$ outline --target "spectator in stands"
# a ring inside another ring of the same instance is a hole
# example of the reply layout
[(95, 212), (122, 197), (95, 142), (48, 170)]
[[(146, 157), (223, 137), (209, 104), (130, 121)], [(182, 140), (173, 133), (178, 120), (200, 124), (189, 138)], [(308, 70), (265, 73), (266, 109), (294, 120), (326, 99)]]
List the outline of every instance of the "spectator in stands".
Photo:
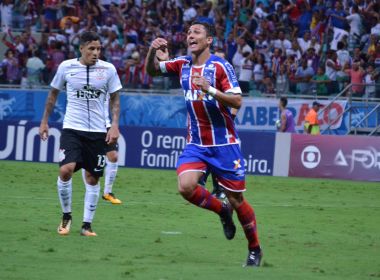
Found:
[(337, 81), (337, 72), (341, 70), (343, 66), (339, 65), (337, 61), (336, 51), (330, 50), (327, 54), (327, 59), (325, 63), (325, 72), (331, 83), (328, 84), (328, 91), (331, 93), (338, 93), (339, 91), (339, 87)]
[(364, 80), (365, 72), (361, 66), (359, 61), (354, 61), (351, 69), (346, 69), (345, 72), (349, 75), (352, 85), (351, 89), (352, 93), (353, 94), (357, 96), (362, 96), (362, 95), (364, 91), (363, 80)]
[(311, 42), (311, 32), (309, 31), (305, 31), (302, 37), (297, 39), (298, 44), (302, 54), (306, 53), (306, 51), (310, 48)]
[(39, 51), (30, 51), (30, 56), (27, 61), (26, 66), (27, 74), (26, 72), (27, 85), (25, 86), (32, 88), (37, 87), (41, 85), (42, 71), (45, 67), (45, 65), (39, 56)]
[(281, 64), (279, 70), (279, 71), (276, 75), (276, 95), (278, 96), (285, 95), (289, 93), (289, 79), (286, 65), (285, 64)]
[(25, 12), (24, 13), (24, 24), (26, 28), (32, 28), (33, 31), (36, 31), (37, 28), (36, 27), (38, 19), (38, 15), (35, 3), (33, 1), (29, 0), (27, 4), (27, 8)]
[(238, 77), (239, 75), (239, 74), (236, 70), (240, 70), (242, 63), (243, 65), (244, 58), (243, 54), (247, 52), (250, 56), (252, 53), (252, 49), (247, 43), (244, 37), (240, 37), (237, 39), (237, 43), (238, 45), (237, 50), (234, 56), (233, 57), (232, 62), (235, 68), (235, 70)]
[(243, 53), (243, 58), (239, 66), (239, 71), (238, 82), (243, 94), (249, 94), (250, 86), (250, 81), (252, 80), (253, 70), (253, 62), (251, 58), (252, 53), (251, 55), (248, 51)]
[(1, 31), (5, 33), (12, 27), (12, 17), (13, 1), (11, 0), (4, 0), (0, 5), (1, 25)]
[(143, 73), (144, 65), (141, 60), (139, 52), (136, 51), (132, 53), (131, 58), (126, 61), (125, 78), (124, 85), (129, 88), (137, 88), (141, 87), (142, 81), (142, 77)]
[(104, 8), (98, 4), (97, 0), (87, 0), (85, 6), (84, 11), (86, 11), (87, 19), (87, 29), (90, 29), (94, 24), (98, 26), (100, 26), (102, 23), (102, 13), (104, 10)]
[[(304, 35), (305, 33), (309, 33), (308, 37), (309, 37), (310, 40), (310, 25), (312, 20), (312, 14), (310, 4), (306, 1), (298, 1), (297, 6), (300, 13), (300, 15), (297, 20), (296, 22), (295, 29), (294, 29), (297, 33), (296, 37), (301, 38), (305, 38)], [(300, 44), (302, 49), (304, 49), (303, 48), (302, 44)], [(304, 48), (306, 49), (310, 46), (308, 46)]]
[(318, 55), (313, 47), (310, 47), (307, 51), (305, 55), (306, 60), (307, 58), (307, 63), (309, 67), (313, 68), (314, 73), (316, 73), (318, 68), (320, 59), (319, 55)]
[(301, 59), (301, 64), (297, 69), (297, 70), (295, 74), (295, 79), (297, 83), (297, 93), (304, 95), (311, 94), (310, 89), (311, 84), (309, 82), (313, 76), (314, 75), (314, 71), (312, 67), (308, 66), (308, 62), (306, 58)]
[(279, 30), (278, 33), (277, 39), (275, 41), (274, 39), (273, 46), (274, 48), (278, 48), (281, 49), (283, 54), (285, 54), (288, 49), (291, 49), (292, 45), (292, 43), (285, 37), (285, 33), (283, 30)]
[(254, 84), (256, 89), (261, 90), (263, 89), (263, 84), (266, 73), (265, 59), (264, 55), (258, 52), (255, 52), (253, 60), (254, 64), (253, 74), (253, 78)]
[(20, 67), (18, 59), (15, 56), (15, 51), (11, 49), (8, 49), (5, 54), (5, 57), (1, 63), (1, 69), (2, 67), (4, 74), (5, 72), (6, 83), (9, 84), (19, 84), (20, 82), (21, 74), (19, 70)]
[(319, 135), (320, 133), (320, 129), (318, 117), (318, 112), (321, 106), (321, 105), (319, 102), (315, 101), (312, 103), (312, 107), (307, 114), (305, 118), (304, 125), (304, 132), (307, 134), (315, 135)]
[(366, 73), (364, 80), (366, 85), (365, 90), (365, 95), (362, 97), (369, 98), (375, 98), (376, 96), (376, 86), (375, 84), (378, 79), (380, 76), (380, 72), (375, 70), (374, 64), (370, 64), (367, 66)]
[(279, 73), (280, 69), (280, 67), (283, 63), (282, 49), (278, 48), (276, 48), (273, 50), (273, 54), (271, 60), (271, 73), (274, 77)]
[(48, 28), (50, 31), (56, 28), (57, 28), (58, 22), (58, 12), (60, 8), (60, 1), (56, 0), (45, 0), (43, 1), (44, 13), (42, 18), (42, 26)]
[(191, 2), (190, 0), (185, 0), (184, 3), (183, 21), (186, 22), (190, 22), (196, 18), (197, 14), (196, 8), (192, 7)]
[(316, 76), (315, 74), (311, 80), (311, 81), (314, 85), (314, 87), (316, 91), (316, 95), (319, 96), (328, 96), (329, 94), (327, 86), (327, 84), (331, 82), (326, 74), (323, 66), (320, 66), (319, 65)]
[(118, 28), (116, 24), (114, 24), (113, 19), (111, 17), (107, 17), (105, 21), (105, 24), (101, 26), (102, 30), (106, 30), (105, 29), (109, 32), (114, 32), (117, 36), (117, 37), (119, 36), (119, 32)]
[(297, 39), (293, 39), (292, 43), (291, 48), (286, 50), (286, 56), (291, 56), (297, 59), (298, 60), (300, 59), (302, 55), (302, 51), (298, 43)]

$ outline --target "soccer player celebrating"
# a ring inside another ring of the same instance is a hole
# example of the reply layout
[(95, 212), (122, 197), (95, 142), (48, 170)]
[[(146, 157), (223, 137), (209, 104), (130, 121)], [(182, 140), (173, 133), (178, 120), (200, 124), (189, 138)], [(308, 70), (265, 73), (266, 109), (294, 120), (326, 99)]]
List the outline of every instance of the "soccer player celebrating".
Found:
[[(103, 171), (106, 161), (105, 149), (107, 144), (111, 145), (116, 143), (119, 136), (119, 129), (118, 124), (119, 120), (120, 104), (118, 91), (122, 88), (120, 80), (113, 65), (99, 59), (101, 47), (100, 37), (95, 32), (85, 31), (80, 36), (80, 46), (81, 58), (62, 61), (51, 83), (51, 89), (48, 95), (43, 116), (39, 130), (40, 137), (45, 141), (48, 137), (48, 119), (60, 91), (66, 86), (67, 98), (67, 105), (60, 142), (59, 165), (59, 176), (57, 182), (58, 194), (62, 209), (63, 216), (57, 232), (61, 235), (69, 235), (72, 218), (71, 214), (72, 194), (72, 174), (81, 168), (86, 169), (86, 187), (83, 222), (80, 234), (84, 236), (96, 236), (91, 227), (98, 201), (100, 189), (99, 178), (103, 175)], [(106, 96), (110, 95), (112, 123), (107, 133), (107, 121), (106, 112), (109, 108), (105, 106)]]
[[(169, 72), (177, 74), (180, 78), (188, 112), (188, 129), (187, 144), (177, 163), (178, 187), (180, 194), (191, 203), (197, 206), (217, 213), (220, 217), (226, 238), (230, 240), (234, 238), (236, 229), (232, 217), (232, 206), (235, 210), (248, 240), (248, 246), (249, 254), (246, 262), (246, 266), (259, 266), (262, 255), (257, 233), (255, 215), (251, 206), (244, 198), (242, 194), (245, 190), (245, 173), (244, 162), (239, 145), (239, 140), (229, 108), (239, 109), (242, 102), (241, 91), (233, 67), (228, 62), (221, 58), (211, 54), (210, 47), (213, 40), (211, 27), (207, 23), (201, 22), (195, 22), (190, 27), (187, 33), (187, 43), (192, 56), (183, 56), (170, 60), (167, 48), (167, 41), (162, 38), (156, 38), (152, 43), (146, 58), (146, 69), (150, 75), (158, 75)], [(209, 193), (207, 189), (200, 186), (198, 182), (208, 168), (216, 175), (219, 183), (225, 190), (229, 203), (223, 203)]]

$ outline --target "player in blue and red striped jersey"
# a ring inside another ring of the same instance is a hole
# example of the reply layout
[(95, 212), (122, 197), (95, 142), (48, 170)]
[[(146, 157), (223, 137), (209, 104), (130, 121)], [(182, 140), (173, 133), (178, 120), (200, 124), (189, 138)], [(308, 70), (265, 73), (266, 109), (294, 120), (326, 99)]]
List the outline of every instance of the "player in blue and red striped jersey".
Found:
[[(245, 173), (244, 162), (239, 145), (239, 140), (229, 108), (239, 109), (242, 102), (241, 91), (233, 67), (225, 60), (210, 53), (210, 46), (213, 40), (211, 27), (207, 23), (197, 22), (191, 25), (187, 33), (187, 43), (192, 55), (178, 57), (169, 61), (166, 39), (156, 38), (152, 43), (146, 58), (146, 70), (151, 75), (160, 75), (164, 73), (173, 73), (179, 76), (184, 93), (188, 114), (188, 127), (187, 144), (177, 163), (178, 187), (180, 194), (191, 203), (214, 212), (220, 216), (226, 238), (230, 239), (234, 238), (236, 229), (232, 219), (232, 206), (235, 210), (248, 240), (248, 247), (249, 251), (246, 266), (259, 266), (262, 255), (257, 234), (256, 221), (253, 209), (243, 196), (245, 189)], [(224, 204), (199, 185), (199, 180), (208, 168), (216, 175), (219, 183), (225, 190), (229, 203)]]

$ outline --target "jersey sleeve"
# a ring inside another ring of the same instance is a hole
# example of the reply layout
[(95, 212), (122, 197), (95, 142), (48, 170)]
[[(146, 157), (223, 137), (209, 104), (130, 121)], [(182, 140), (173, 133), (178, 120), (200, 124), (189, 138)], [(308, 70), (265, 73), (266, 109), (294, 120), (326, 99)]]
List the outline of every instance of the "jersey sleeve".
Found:
[(110, 94), (114, 93), (121, 89), (122, 87), (120, 79), (118, 75), (115, 67), (111, 63), (110, 72), (109, 70), (110, 76), (108, 82), (108, 90)]
[(217, 88), (225, 93), (242, 94), (233, 66), (228, 62), (227, 61), (223, 63), (217, 63), (216, 70), (216, 74)]
[(61, 63), (58, 67), (57, 71), (53, 79), (50, 84), (50, 86), (56, 89), (61, 90), (62, 90), (64, 86), (66, 81), (65, 76), (65, 71), (66, 67), (65, 67), (64, 63)]
[(162, 61), (159, 63), (160, 69), (162, 73), (173, 73), (179, 75), (181, 70), (182, 65), (186, 62), (186, 58), (185, 60), (183, 57), (179, 57), (174, 59), (166, 61)]

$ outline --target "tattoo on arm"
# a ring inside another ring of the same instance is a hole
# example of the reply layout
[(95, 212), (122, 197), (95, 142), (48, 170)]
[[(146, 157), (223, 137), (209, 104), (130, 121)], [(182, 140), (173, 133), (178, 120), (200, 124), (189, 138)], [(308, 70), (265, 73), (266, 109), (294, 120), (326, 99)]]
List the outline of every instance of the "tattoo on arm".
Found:
[(57, 99), (58, 93), (59, 95), (59, 90), (55, 89), (51, 89), (49, 93), (46, 101), (45, 108), (42, 121), (47, 122), (50, 115), (55, 105)]
[(111, 94), (110, 102), (111, 108), (112, 120), (112, 124), (119, 124), (120, 106), (120, 99), (119, 92), (114, 92), (116, 93)]

